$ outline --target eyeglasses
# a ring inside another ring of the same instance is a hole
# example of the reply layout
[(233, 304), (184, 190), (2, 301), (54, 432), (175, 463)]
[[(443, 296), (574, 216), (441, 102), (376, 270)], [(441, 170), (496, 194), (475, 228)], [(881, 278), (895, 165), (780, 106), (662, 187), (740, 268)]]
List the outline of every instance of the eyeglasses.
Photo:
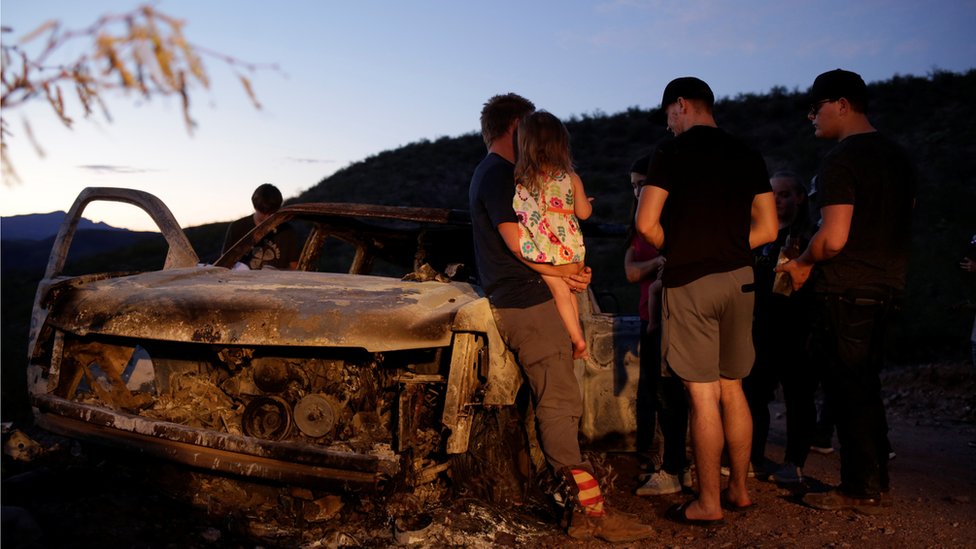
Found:
[(810, 117), (816, 117), (824, 104), (837, 101), (833, 99), (825, 99), (812, 104), (808, 113)]

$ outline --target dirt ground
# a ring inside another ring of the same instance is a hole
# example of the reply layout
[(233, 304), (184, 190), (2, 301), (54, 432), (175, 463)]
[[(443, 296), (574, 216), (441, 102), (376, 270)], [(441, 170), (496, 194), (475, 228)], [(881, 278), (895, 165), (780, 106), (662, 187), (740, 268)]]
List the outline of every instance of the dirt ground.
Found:
[[(26, 463), (3, 455), (2, 542), (4, 549), (53, 547), (212, 548), (388, 546), (589, 548), (612, 547), (605, 542), (571, 540), (559, 530), (551, 513), (534, 505), (500, 509), (473, 498), (453, 498), (433, 507), (420, 504), (418, 496), (396, 497), (380, 501), (350, 494), (314, 500), (300, 490), (241, 483), (47, 438), (36, 431), (26, 430), (48, 450)], [(891, 441), (897, 456), (891, 463), (893, 506), (880, 516), (812, 510), (797, 502), (802, 489), (819, 489), (838, 483), (839, 454), (811, 454), (804, 470), (808, 482), (798, 491), (750, 478), (749, 485), (758, 506), (746, 514), (727, 514), (725, 525), (708, 529), (674, 524), (663, 518), (666, 507), (691, 497), (688, 493), (646, 498), (636, 496), (638, 466), (632, 454), (602, 454), (592, 456), (611, 472), (610, 505), (634, 514), (657, 530), (657, 537), (622, 547), (976, 547), (976, 370), (968, 363), (943, 363), (894, 368), (884, 373)], [(785, 431), (784, 405), (778, 400), (772, 404), (773, 422), (766, 454), (773, 460), (782, 460)], [(256, 518), (269, 509), (281, 516), (303, 516), (296, 526), (287, 527)]]

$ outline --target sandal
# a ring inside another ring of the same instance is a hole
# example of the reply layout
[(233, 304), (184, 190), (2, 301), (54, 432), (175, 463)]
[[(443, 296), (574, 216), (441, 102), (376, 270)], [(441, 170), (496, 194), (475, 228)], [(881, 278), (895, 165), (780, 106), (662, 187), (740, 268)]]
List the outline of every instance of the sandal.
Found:
[(680, 504), (676, 504), (669, 507), (665, 513), (665, 517), (670, 520), (678, 523), (696, 526), (707, 527), (723, 525), (725, 519), (694, 519), (687, 517), (686, 510), (689, 505), (696, 500), (692, 499)]
[(720, 503), (722, 508), (729, 511), (737, 513), (745, 512), (757, 506), (755, 502), (744, 505), (738, 505), (731, 500), (728, 489), (723, 489), (720, 495)]

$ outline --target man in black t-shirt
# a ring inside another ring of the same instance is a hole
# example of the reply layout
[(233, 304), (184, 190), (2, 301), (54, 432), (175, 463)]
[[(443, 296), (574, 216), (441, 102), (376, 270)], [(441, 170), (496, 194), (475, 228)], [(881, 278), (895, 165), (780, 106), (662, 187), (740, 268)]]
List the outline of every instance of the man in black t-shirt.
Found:
[[(271, 268), (282, 270), (296, 270), (300, 252), (297, 242), (297, 235), (289, 223), (283, 223), (255, 244), (252, 249), (238, 262), (252, 270)], [(227, 231), (221, 253), (221, 255), (253, 229), (281, 207), (283, 200), (281, 193), (274, 185), (266, 183), (259, 186), (252, 195), (253, 214), (232, 222)]]
[(817, 137), (839, 141), (822, 161), (817, 178), (817, 200), (822, 216), (822, 224), (800, 257), (776, 269), (789, 274), (796, 290), (810, 279), (817, 297), (817, 315), (814, 322), (814, 348), (824, 369), (824, 391), (836, 423), (841, 450), (841, 485), (830, 492), (806, 494), (804, 501), (813, 507), (826, 510), (849, 509), (868, 513), (878, 512), (889, 503), (887, 420), (881, 394), (879, 373), (883, 360), (883, 341), (890, 312), (904, 291), (910, 241), (910, 228), (916, 183), (914, 167), (902, 148), (876, 131), (867, 117), (867, 87), (858, 74), (838, 69), (818, 75), (810, 91), (811, 108), (808, 115)]
[[(684, 381), (690, 399), (692, 440), (699, 485), (699, 497), (671, 507), (665, 516), (677, 522), (706, 525), (722, 522), (723, 508), (741, 510), (753, 505), (746, 487), (752, 429), (751, 420), (741, 381), (750, 372), (755, 356), (751, 335), (754, 298), (752, 249), (775, 239), (778, 227), (774, 202), (763, 157), (757, 152), (717, 127), (712, 112), (714, 97), (708, 85), (696, 77), (673, 79), (665, 89), (658, 117), (663, 116), (676, 139), (662, 144), (653, 156), (635, 220), (640, 234), (668, 258), (663, 274), (663, 307), (662, 362)], [(720, 463), (723, 446), (728, 448), (731, 471), (727, 491), (720, 491)]]
[(564, 478), (575, 501), (567, 532), (571, 537), (583, 539), (596, 537), (613, 542), (633, 541), (653, 536), (654, 529), (608, 510), (592, 467), (582, 459), (578, 439), (582, 402), (580, 388), (575, 375), (571, 341), (554, 303), (551, 293), (537, 271), (548, 270), (544, 273), (565, 277), (574, 291), (584, 291), (592, 278), (588, 269), (578, 273), (576, 265), (555, 266), (546, 264), (529, 264), (510, 251), (518, 248), (518, 219), (513, 208), (515, 147), (515, 133), (520, 119), (536, 109), (527, 99), (511, 93), (490, 98), (481, 112), (482, 133), (489, 153), (474, 170), (469, 189), (469, 203), (476, 261), (481, 285), (487, 294), (500, 335), (515, 355), (531, 387), (542, 450), (552, 470)]

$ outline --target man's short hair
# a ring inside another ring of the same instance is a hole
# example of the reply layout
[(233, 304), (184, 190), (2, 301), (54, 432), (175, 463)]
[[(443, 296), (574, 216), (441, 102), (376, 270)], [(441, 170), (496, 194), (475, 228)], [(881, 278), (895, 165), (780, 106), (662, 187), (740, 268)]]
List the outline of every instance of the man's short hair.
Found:
[(519, 119), (535, 110), (535, 106), (531, 101), (513, 93), (492, 96), (484, 105), (480, 116), (482, 134), (485, 144), (490, 147), (493, 141), (505, 133), (509, 128), (513, 120)]
[(255, 210), (263, 214), (268, 215), (275, 212), (281, 207), (283, 200), (281, 192), (273, 185), (268, 182), (259, 186), (252, 195), (252, 204)]
[(794, 192), (805, 196), (807, 193), (806, 187), (797, 174), (790, 170), (778, 170), (769, 179), (788, 179), (792, 181)]
[(649, 169), (650, 155), (643, 155), (636, 159), (632, 164), (630, 170), (631, 173), (638, 173), (642, 175), (646, 175)]

